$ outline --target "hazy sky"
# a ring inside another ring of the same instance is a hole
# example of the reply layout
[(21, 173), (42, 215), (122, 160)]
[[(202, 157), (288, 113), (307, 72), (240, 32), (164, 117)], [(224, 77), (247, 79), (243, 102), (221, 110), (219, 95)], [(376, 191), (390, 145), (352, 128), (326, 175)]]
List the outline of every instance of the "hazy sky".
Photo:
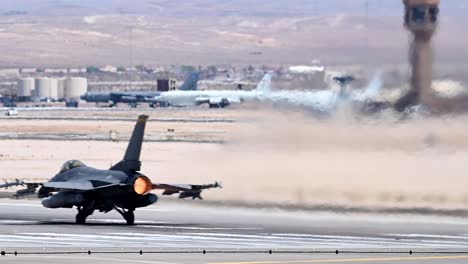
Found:
[[(183, 0), (98, 0), (1, 0), (0, 5), (0, 11), (5, 12), (11, 10), (24, 10), (34, 14), (46, 14), (51, 10), (59, 8), (66, 9), (68, 13), (73, 9), (80, 14), (111, 13), (161, 14), (186, 15), (244, 15), (257, 16), (306, 15), (342, 13), (355, 15), (366, 14), (367, 9), (370, 15), (384, 16), (400, 16), (403, 8), (401, 0), (278, 0), (274, 1), (268, 0), (193, 0), (189, 1)], [(442, 0), (441, 5), (442, 12), (452, 15), (465, 15), (468, 10), (468, 0)]]

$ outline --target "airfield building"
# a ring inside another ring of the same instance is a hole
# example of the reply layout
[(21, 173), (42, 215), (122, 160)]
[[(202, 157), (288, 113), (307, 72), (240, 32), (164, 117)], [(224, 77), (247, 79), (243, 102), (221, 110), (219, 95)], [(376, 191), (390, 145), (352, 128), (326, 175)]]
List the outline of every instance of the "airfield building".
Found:
[(157, 90), (161, 92), (171, 91), (176, 90), (177, 84), (176, 85), (176, 80), (171, 78), (172, 79), (158, 79), (157, 82)]

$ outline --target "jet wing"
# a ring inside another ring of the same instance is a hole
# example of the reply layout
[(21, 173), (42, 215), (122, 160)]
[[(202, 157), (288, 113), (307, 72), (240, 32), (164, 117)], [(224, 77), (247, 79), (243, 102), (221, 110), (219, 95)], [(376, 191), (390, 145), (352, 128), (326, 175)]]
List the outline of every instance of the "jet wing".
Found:
[[(59, 189), (74, 190), (87, 191), (94, 190), (98, 190), (118, 186), (125, 185), (121, 183), (94, 182), (83, 180), (79, 181), (75, 180), (70, 181), (54, 182), (25, 182), (21, 180), (16, 180), (16, 181), (3, 184), (0, 184), (0, 189), (5, 188), (6, 189), (10, 187), (23, 186), (27, 187), (24, 189), (18, 190), (14, 196), (18, 198), (24, 196), (39, 194), (39, 198), (47, 197), (51, 191), (53, 192)], [(45, 186), (44, 193), (39, 192), (39, 193), (36, 192), (38, 187)]]
[(95, 188), (91, 182), (89, 181), (65, 181), (61, 182), (48, 182), (42, 183), (42, 185), (47, 188), (62, 189), (83, 190), (83, 191), (90, 190), (91, 190)]
[(101, 183), (97, 184), (90, 181), (84, 180), (86, 181), (74, 181), (52, 182), (47, 182), (40, 184), (43, 186), (48, 188), (61, 189), (79, 190), (86, 191), (91, 190), (95, 190), (112, 187), (125, 185), (126, 184), (118, 183)]
[(197, 105), (206, 104), (204, 103), (209, 103), (210, 101), (210, 97), (205, 96), (202, 96), (195, 98), (195, 104)]
[[(78, 190), (84, 191), (97, 190), (124, 185), (126, 184), (120, 183), (93, 182), (86, 180), (56, 181), (54, 182), (28, 183), (20, 180), (16, 180), (15, 182), (0, 184), (0, 188), (7, 188), (17, 186), (24, 186), (27, 188), (19, 191), (14, 195), (18, 198), (24, 196), (37, 194), (36, 189), (41, 186), (45, 187), (43, 194), (39, 193), (39, 198), (47, 197), (49, 193), (59, 189)], [(170, 184), (158, 183), (152, 184), (152, 190), (164, 190), (162, 195), (170, 195), (179, 193), (179, 198), (183, 199), (191, 197), (193, 199), (202, 199), (201, 192), (206, 189), (217, 188), (222, 188), (221, 184), (217, 182), (213, 184), (202, 185), (182, 184)]]
[(202, 199), (201, 192), (206, 189), (217, 188), (222, 188), (221, 184), (217, 182), (213, 184), (202, 185), (180, 184), (172, 184), (156, 183), (152, 184), (152, 190), (159, 189), (164, 190), (163, 195), (170, 195), (174, 194), (179, 193), (179, 198), (183, 199), (186, 198), (198, 199)]

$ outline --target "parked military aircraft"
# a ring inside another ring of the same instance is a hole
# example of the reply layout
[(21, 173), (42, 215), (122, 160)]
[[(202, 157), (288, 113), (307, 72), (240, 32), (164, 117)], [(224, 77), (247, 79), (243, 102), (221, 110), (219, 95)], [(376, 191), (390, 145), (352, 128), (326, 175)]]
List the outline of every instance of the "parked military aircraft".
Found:
[[(139, 103), (144, 103), (151, 102), (146, 99), (153, 98), (160, 95), (163, 92), (157, 91), (128, 91), (126, 92), (88, 92), (80, 97), (83, 100), (87, 102), (102, 103), (110, 103), (111, 107), (119, 103), (127, 103), (135, 107)], [(193, 72), (188, 75), (183, 84), (178, 90), (185, 91), (192, 91), (197, 89), (197, 83), (199, 79), (199, 72)]]
[(87, 102), (96, 103), (111, 103), (111, 93), (109, 92), (88, 92), (80, 96), (81, 99)]
[(140, 172), (141, 165), (140, 156), (144, 135), (145, 126), (148, 116), (139, 116), (125, 154), (123, 160), (114, 165), (109, 170), (103, 170), (90, 167), (77, 160), (72, 160), (65, 162), (58, 173), (50, 180), (46, 182), (32, 183), (17, 180), (16, 182), (1, 184), (4, 188), (23, 185), (28, 187), (15, 193), (17, 197), (37, 193), (39, 198), (45, 198), (42, 202), (43, 206), (49, 208), (69, 208), (76, 207), (78, 211), (76, 218), (76, 224), (84, 224), (87, 217), (93, 214), (96, 210), (106, 213), (114, 209), (120, 213), (129, 225), (133, 225), (135, 219), (134, 212), (136, 208), (149, 206), (158, 200), (158, 196), (150, 192), (156, 189), (164, 190), (162, 195), (170, 195), (179, 193), (179, 198), (201, 199), (201, 192), (206, 189), (222, 187), (218, 183), (203, 185), (193, 185), (189, 184), (181, 185), (154, 183), (146, 176)]
[(239, 103), (247, 101), (258, 100), (259, 96), (270, 91), (271, 87), (271, 80), (272, 74), (268, 72), (257, 85), (256, 89), (247, 91), (248, 90), (211, 90), (181, 91), (183, 90), (170, 91), (162, 93), (160, 95), (148, 100), (154, 103), (158, 103), (163, 105), (176, 106), (180, 107), (183, 106), (192, 106), (204, 104), (207, 104), (211, 107), (224, 107), (233, 103)]
[(177, 91), (165, 92), (153, 99), (148, 100), (172, 106), (190, 106), (204, 104), (208, 104), (212, 107), (224, 107), (233, 103), (239, 103), (247, 101), (256, 101), (285, 104), (286, 105), (304, 107), (320, 113), (330, 113), (340, 105), (345, 102), (350, 102), (358, 105), (363, 108), (373, 101), (382, 86), (380, 74), (377, 74), (367, 87), (358, 90), (348, 91), (348, 84), (355, 79), (351, 76), (338, 76), (333, 79), (339, 84), (339, 89), (317, 90), (308, 91), (296, 90), (272, 90), (271, 85), (271, 80), (274, 73), (268, 72), (264, 76), (255, 89), (250, 91), (237, 90)]

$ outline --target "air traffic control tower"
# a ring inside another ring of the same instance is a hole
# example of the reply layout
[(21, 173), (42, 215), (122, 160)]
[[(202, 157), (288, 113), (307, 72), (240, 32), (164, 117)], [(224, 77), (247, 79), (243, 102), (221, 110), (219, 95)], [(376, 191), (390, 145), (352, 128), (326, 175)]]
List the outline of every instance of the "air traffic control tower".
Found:
[(430, 38), (435, 31), (437, 27), (438, 21), (439, 8), (440, 0), (403, 0), (405, 8), (405, 27), (415, 35), (421, 34), (425, 35)]
[(410, 32), (410, 43), (409, 59), (411, 66), (412, 73), (411, 80), (411, 88), (408, 94), (401, 99), (397, 104), (398, 110), (404, 110), (408, 107), (424, 104), (425, 100), (430, 93), (432, 82), (432, 73), (433, 59), (432, 38), (438, 26), (439, 10), (440, 0), (402, 0), (405, 8), (404, 19), (405, 28)]

